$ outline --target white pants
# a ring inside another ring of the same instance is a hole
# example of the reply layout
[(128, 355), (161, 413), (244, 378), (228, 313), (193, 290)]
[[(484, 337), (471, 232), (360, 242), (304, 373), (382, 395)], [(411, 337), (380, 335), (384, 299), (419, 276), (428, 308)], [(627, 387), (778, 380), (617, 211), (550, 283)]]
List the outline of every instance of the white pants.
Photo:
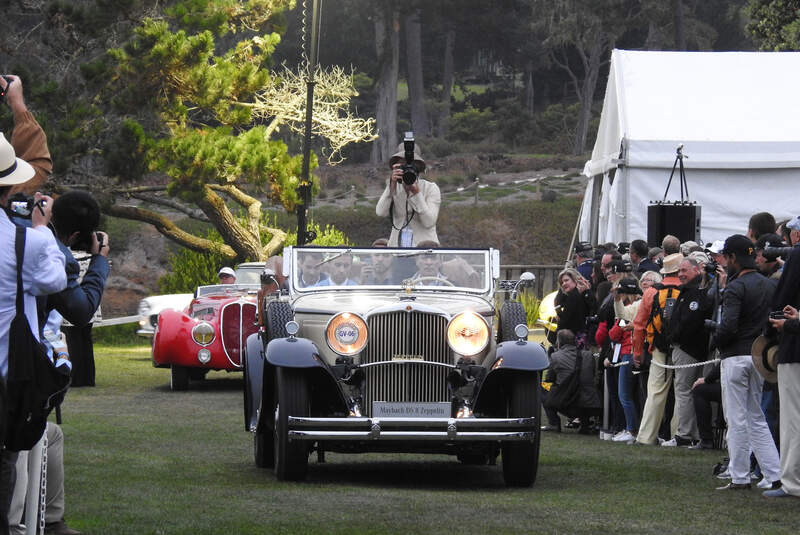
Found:
[[(63, 444), (63, 432), (60, 426), (48, 421), (46, 431), (48, 440), (47, 453), (47, 476), (45, 518), (46, 523), (55, 522), (63, 519), (65, 506), (64, 493)], [(9, 512), (10, 531), (11, 535), (22, 535), (26, 532), (23, 515), (27, 493), (29, 464), (28, 451), (20, 451), (18, 458), (16, 483)]]
[(785, 491), (795, 496), (800, 496), (800, 363), (786, 363), (778, 365), (778, 385), (780, 400), (780, 434), (781, 456), (781, 480)]
[(770, 483), (780, 479), (780, 462), (778, 452), (766, 422), (761, 406), (763, 378), (754, 368), (750, 354), (724, 358), (721, 363), (721, 381), (723, 406), (728, 428), (727, 436), (729, 456), (729, 469), (733, 483), (750, 483), (749, 475), (750, 469), (750, 451), (754, 453), (764, 476)]

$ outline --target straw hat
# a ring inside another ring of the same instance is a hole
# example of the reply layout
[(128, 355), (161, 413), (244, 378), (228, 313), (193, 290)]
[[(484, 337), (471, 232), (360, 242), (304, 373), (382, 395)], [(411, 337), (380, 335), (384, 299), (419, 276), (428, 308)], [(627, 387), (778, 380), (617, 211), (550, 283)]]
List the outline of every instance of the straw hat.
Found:
[(659, 271), (663, 274), (670, 274), (678, 272), (680, 264), (684, 259), (684, 255), (680, 253), (674, 253), (667, 256), (663, 259), (663, 268)]
[(21, 159), (16, 157), (14, 149), (1, 132), (0, 134), (0, 186), (20, 184), (26, 182), (32, 178), (35, 173), (33, 168), (28, 163)]
[(754, 366), (766, 382), (777, 383), (777, 355), (779, 346), (777, 339), (771, 338), (761, 335), (754, 340), (751, 349), (751, 354)]

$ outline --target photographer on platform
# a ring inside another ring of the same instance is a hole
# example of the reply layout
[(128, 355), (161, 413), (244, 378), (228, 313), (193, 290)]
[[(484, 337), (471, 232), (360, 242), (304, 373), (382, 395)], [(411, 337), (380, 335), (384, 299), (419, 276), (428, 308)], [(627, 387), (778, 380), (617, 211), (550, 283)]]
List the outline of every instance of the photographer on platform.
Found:
[(765, 479), (776, 487), (780, 487), (780, 463), (777, 449), (771, 435), (761, 405), (764, 378), (755, 370), (751, 355), (752, 342), (760, 335), (767, 321), (773, 286), (770, 281), (756, 270), (754, 243), (745, 235), (733, 235), (726, 239), (722, 252), (727, 261), (727, 277), (720, 276), (720, 286), (724, 287), (721, 320), (715, 330), (714, 337), (722, 359), (721, 366), (721, 378), (723, 403), (728, 425), (727, 439), (730, 460), (729, 467), (731, 482), (717, 490), (737, 490), (750, 488), (750, 451), (754, 453)]
[(418, 146), (414, 144), (413, 135), (406, 133), (406, 139), (398, 147), (398, 152), (391, 156), (389, 163), (392, 172), (385, 189), (376, 206), (376, 214), (380, 217), (389, 216), (392, 226), (389, 242), (389, 247), (415, 247), (419, 242), (432, 240), (439, 242), (436, 227), (441, 200), (441, 194), (438, 186), (434, 183), (419, 177), (424, 171), (426, 166)]

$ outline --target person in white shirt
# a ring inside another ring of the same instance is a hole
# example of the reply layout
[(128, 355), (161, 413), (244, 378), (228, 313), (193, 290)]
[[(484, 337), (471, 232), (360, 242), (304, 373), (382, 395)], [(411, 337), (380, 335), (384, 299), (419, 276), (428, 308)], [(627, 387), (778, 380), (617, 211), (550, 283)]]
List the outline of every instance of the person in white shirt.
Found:
[[(51, 219), (53, 199), (38, 192), (34, 196), (35, 203), (31, 213), (32, 227), (25, 230), (24, 258), (21, 268), (24, 310), (33, 335), (38, 339), (40, 330), (37, 314), (36, 296), (54, 293), (64, 289), (67, 283), (65, 260), (51, 231), (47, 226)], [(23, 160), (17, 158), (13, 147), (9, 144), (4, 135), (0, 134), (0, 221), (0, 379), (4, 398), (6, 377), (8, 372), (8, 355), (9, 327), (16, 313), (17, 275), (18, 270), (15, 248), (16, 225), (10, 220), (8, 213), (8, 202), (13, 186), (27, 182), (35, 175), (33, 167)], [(0, 532), (8, 532), (8, 510), (15, 477), (14, 470), (17, 454), (4, 449), (0, 453)], [(3, 399), (0, 415), (5, 415), (5, 400)], [(0, 422), (0, 427), (4, 427), (6, 422)]]
[[(398, 152), (391, 157), (389, 163), (392, 173), (376, 206), (376, 214), (380, 217), (390, 216), (392, 227), (388, 243), (389, 247), (415, 247), (422, 241), (439, 241), (436, 228), (441, 200), (441, 195), (438, 185), (422, 178), (417, 178), (412, 184), (406, 184), (403, 180), (402, 166), (405, 162), (405, 154), (402, 142), (398, 148)], [(413, 164), (420, 175), (425, 169), (425, 162), (422, 158), (418, 147), (415, 147)]]

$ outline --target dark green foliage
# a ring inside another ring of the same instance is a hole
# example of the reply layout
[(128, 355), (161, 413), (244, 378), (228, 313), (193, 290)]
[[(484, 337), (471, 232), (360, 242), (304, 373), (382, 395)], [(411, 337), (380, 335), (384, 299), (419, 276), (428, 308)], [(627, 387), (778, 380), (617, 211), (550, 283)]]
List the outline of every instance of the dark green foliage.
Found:
[(762, 50), (784, 51), (791, 50), (800, 50), (800, 0), (750, 0), (747, 10), (750, 20), (746, 30), (757, 39)]
[(490, 132), (494, 129), (493, 115), (491, 111), (487, 109), (482, 110), (470, 107), (464, 111), (455, 113), (451, 116), (450, 124), (449, 138), (458, 141), (476, 142), (485, 139)]
[(122, 124), (117, 134), (111, 141), (106, 149), (108, 170), (108, 175), (117, 176), (124, 181), (136, 181), (148, 169), (145, 157), (149, 142), (142, 126), (134, 120), (126, 119)]
[(127, 346), (132, 344), (147, 343), (145, 339), (136, 335), (137, 323), (128, 323), (125, 324), (97, 327), (92, 328), (92, 338), (94, 343), (99, 345), (116, 346)]
[[(171, 256), (169, 261), (170, 267), (169, 272), (161, 278), (158, 282), (160, 292), (165, 294), (180, 293), (192, 293), (197, 286), (216, 283), (217, 273), (222, 266), (229, 265), (230, 261), (220, 255), (212, 253), (202, 253), (186, 249), (182, 249)], [(210, 231), (205, 237), (221, 244), (222, 240), (217, 231)]]

